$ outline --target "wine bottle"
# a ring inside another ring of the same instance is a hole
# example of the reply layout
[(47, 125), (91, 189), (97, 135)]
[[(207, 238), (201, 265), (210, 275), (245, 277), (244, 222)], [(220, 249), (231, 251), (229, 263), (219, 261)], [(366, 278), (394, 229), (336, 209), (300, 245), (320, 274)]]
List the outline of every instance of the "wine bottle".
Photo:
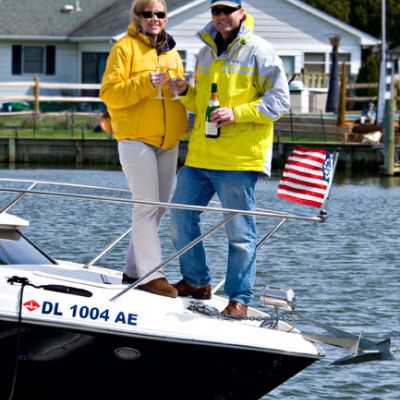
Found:
[(218, 138), (220, 135), (220, 128), (218, 127), (216, 122), (211, 122), (211, 114), (215, 109), (219, 108), (219, 102), (217, 92), (217, 84), (212, 82), (211, 89), (211, 95), (206, 112), (205, 133), (206, 138)]

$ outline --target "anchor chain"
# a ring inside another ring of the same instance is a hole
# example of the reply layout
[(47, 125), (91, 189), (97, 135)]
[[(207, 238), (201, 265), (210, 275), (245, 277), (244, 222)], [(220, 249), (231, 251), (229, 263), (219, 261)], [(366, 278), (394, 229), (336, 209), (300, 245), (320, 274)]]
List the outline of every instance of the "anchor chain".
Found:
[(217, 308), (198, 302), (191, 302), (191, 305), (187, 309), (192, 312), (201, 314), (209, 317), (227, 320), (242, 321), (257, 321), (262, 322), (261, 326), (265, 326), (274, 324), (276, 322), (273, 318), (269, 317), (257, 317), (253, 316), (247, 317), (235, 317), (221, 314)]

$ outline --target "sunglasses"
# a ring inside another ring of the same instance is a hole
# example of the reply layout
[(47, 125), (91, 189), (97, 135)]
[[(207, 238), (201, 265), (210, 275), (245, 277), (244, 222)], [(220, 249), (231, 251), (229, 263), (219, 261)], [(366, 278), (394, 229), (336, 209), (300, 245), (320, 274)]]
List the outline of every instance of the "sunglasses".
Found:
[(155, 16), (159, 19), (163, 19), (166, 17), (166, 13), (164, 12), (157, 12), (153, 13), (152, 11), (143, 11), (142, 13), (141, 11), (141, 16), (146, 19), (150, 19), (155, 17)]
[(212, 8), (211, 11), (211, 12), (213, 16), (217, 16), (221, 14), (222, 13), (225, 15), (229, 15), (239, 10), (241, 7), (234, 8), (234, 7), (225, 6), (225, 7)]

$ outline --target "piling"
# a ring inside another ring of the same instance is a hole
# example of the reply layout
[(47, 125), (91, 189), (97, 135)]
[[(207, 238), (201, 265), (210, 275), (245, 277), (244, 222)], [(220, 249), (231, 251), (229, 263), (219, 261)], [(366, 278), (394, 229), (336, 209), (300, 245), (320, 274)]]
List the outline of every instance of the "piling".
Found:
[(346, 103), (346, 88), (347, 76), (346, 67), (345, 63), (342, 63), (341, 68), (340, 92), (337, 119), (337, 126), (341, 127), (345, 126)]
[(11, 164), (15, 164), (16, 160), (16, 139), (12, 138), (9, 138), (8, 141), (8, 155), (9, 163)]
[(393, 99), (386, 99), (385, 102), (385, 113), (384, 136), (384, 161), (383, 174), (387, 176), (393, 176), (395, 172), (395, 143), (394, 124), (393, 117), (394, 103)]

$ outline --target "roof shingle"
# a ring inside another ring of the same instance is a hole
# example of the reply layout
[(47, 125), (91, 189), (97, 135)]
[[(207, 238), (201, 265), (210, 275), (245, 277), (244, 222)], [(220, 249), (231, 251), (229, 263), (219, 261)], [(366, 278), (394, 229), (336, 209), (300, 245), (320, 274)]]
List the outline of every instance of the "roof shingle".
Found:
[[(129, 22), (129, 12), (132, 0), (79, 0), (80, 11), (76, 11), (69, 13), (60, 11), (65, 5), (76, 6), (76, 0), (0, 0), (0, 37), (22, 37), (37, 38), (44, 37), (65, 40), (66, 37), (93, 37), (104, 36), (111, 37), (125, 30)], [(167, 0), (167, 4), (170, 11), (188, 2), (184, 0)]]

